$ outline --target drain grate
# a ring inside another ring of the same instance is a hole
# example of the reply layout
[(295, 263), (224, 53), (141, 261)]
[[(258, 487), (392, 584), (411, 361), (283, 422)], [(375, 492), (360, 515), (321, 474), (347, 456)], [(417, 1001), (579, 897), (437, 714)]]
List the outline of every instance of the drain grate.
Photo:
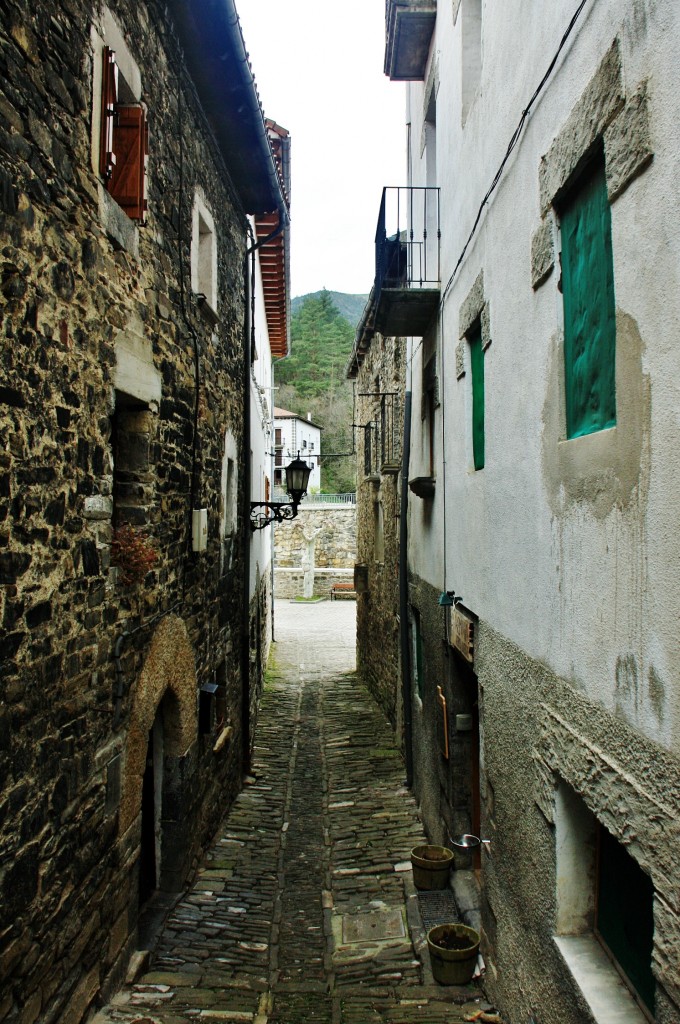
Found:
[(449, 888), (445, 890), (419, 891), (418, 896), (419, 907), (425, 931), (429, 931), (433, 927), (440, 924), (461, 922), (460, 916), (453, 893)]

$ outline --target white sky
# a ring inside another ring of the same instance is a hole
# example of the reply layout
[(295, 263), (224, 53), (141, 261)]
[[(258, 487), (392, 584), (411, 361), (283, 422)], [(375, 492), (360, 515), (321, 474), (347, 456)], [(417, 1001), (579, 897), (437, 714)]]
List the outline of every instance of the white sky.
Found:
[(346, 0), (333, 4), (326, 0), (235, 0), (265, 114), (290, 131), (292, 155), (291, 228), (293, 297), (326, 288), (349, 293), (368, 293), (374, 278), (374, 236), (383, 186), (405, 184), (405, 88), (383, 75), (385, 0)]

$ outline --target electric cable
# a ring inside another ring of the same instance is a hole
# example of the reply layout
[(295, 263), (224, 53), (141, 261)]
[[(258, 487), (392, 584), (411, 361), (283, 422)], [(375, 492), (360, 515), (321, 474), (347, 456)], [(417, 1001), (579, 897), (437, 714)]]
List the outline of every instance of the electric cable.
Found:
[(506, 152), (487, 192), (482, 200), (468, 238), (450, 276), (441, 298), (440, 307), (443, 305), (480, 222), (484, 209), (499, 183), (506, 165), (521, 135), (532, 108), (551, 75), (562, 51), (572, 32), (580, 15), (588, 0), (581, 0), (562, 37), (557, 50), (522, 114), (508, 145)]

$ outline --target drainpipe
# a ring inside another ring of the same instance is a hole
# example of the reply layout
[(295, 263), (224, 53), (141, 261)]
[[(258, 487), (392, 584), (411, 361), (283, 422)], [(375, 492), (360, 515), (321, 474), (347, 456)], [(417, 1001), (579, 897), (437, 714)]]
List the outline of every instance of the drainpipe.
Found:
[(408, 554), (407, 550), (408, 534), (407, 524), (408, 502), (408, 485), (410, 457), (411, 407), (411, 391), (405, 391), (402, 478), (400, 514), (399, 563), (399, 601), (402, 698), (404, 719), (404, 732), (406, 775), (406, 785), (411, 789), (413, 785), (413, 745), (411, 679), (408, 602)]

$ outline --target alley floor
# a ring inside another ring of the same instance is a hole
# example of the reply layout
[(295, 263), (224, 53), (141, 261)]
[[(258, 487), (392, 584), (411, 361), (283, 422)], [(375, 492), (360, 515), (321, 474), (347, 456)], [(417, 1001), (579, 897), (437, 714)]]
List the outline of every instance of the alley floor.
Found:
[(277, 602), (269, 684), (260, 708), (252, 775), (219, 829), (192, 886), (170, 911), (147, 971), (95, 1016), (96, 1024), (188, 1024), (199, 1021), (268, 1024), (448, 1024), (472, 1019), (487, 1007), (478, 988), (439, 987), (430, 974), (420, 902), (413, 886), (409, 857), (411, 848), (425, 841), (413, 797), (404, 785), (404, 771), (390, 728), (354, 675), (355, 603), (338, 601), (311, 605)]

